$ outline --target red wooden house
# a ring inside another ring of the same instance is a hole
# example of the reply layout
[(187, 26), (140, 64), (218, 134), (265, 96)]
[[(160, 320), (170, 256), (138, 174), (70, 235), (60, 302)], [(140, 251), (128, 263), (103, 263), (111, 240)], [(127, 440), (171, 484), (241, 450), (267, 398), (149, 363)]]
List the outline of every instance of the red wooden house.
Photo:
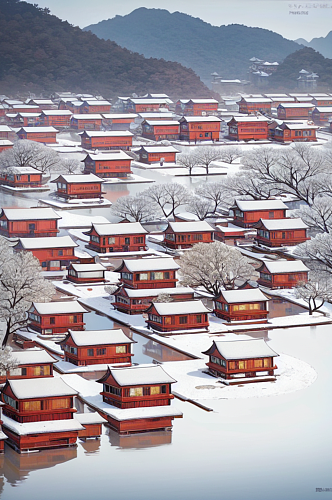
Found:
[(5, 404), (3, 412), (3, 428), (9, 439), (9, 443), (19, 452), (44, 448), (52, 448), (75, 445), (78, 435), (78, 431), (85, 429), (72, 415), (77, 411), (74, 407), (74, 398), (78, 392), (69, 386), (60, 378), (48, 378), (16, 380), (7, 380), (1, 395), (1, 399)]
[(332, 121), (332, 106), (320, 107), (322, 106), (316, 106), (312, 113), (312, 118), (314, 122), (319, 124), (324, 123), (328, 123), (331, 119)]
[(145, 120), (142, 124), (142, 137), (152, 140), (156, 141), (167, 140), (179, 140), (180, 127), (179, 122), (174, 120)]
[(127, 314), (140, 314), (146, 311), (154, 300), (161, 294), (166, 294), (170, 296), (174, 302), (192, 300), (194, 299), (194, 290), (188, 287), (160, 288), (136, 289), (128, 288), (125, 286), (120, 286), (113, 294), (115, 301), (113, 305), (115, 309)]
[(107, 269), (101, 263), (71, 263), (68, 267), (68, 271), (67, 280), (71, 281), (75, 283), (101, 283), (106, 281), (105, 276), (105, 272)]
[(227, 226), (215, 224), (214, 241), (220, 241), (228, 245), (235, 246), (237, 241), (238, 240), (242, 240), (248, 238), (250, 234), (250, 230), (228, 223)]
[(312, 102), (317, 108), (317, 106), (324, 107), (331, 107), (332, 105), (332, 97), (331, 95), (327, 95), (325, 96), (318, 96), (314, 97)]
[(174, 416), (182, 416), (182, 414), (172, 411), (170, 407), (171, 401), (174, 397), (171, 393), (171, 383), (177, 382), (165, 372), (161, 366), (137, 366), (128, 368), (108, 369), (107, 373), (98, 382), (103, 383), (103, 390), (101, 393), (104, 403), (111, 406), (107, 409), (104, 404), (102, 408), (104, 412), (109, 424), (120, 433), (138, 432), (161, 429), (171, 429)]
[(132, 173), (131, 166), (132, 158), (122, 150), (116, 151), (94, 154), (92, 153), (88, 154), (84, 160), (84, 174), (92, 173), (103, 178), (126, 177)]
[(4, 445), (6, 438), (7, 440), (7, 436), (2, 430), (2, 423), (3, 425), (2, 416), (2, 407), (4, 404), (0, 402), (0, 454), (3, 454), (4, 452)]
[(101, 130), (102, 121), (103, 117), (99, 114), (73, 114), (70, 120), (70, 127), (77, 130), (88, 130), (97, 131)]
[(307, 281), (309, 269), (299, 260), (286, 261), (281, 259), (273, 262), (265, 261), (258, 270), (260, 274), (260, 276), (257, 282), (261, 285), (272, 289), (281, 288), (294, 288), (299, 281)]
[(0, 372), (0, 383), (5, 383), (6, 379), (13, 379), (49, 377), (53, 377), (53, 364), (59, 361), (43, 349), (37, 348), (31, 349), (28, 349), (12, 352), (12, 356), (15, 360), (18, 366), (5, 373)]
[(315, 107), (312, 103), (283, 103), (278, 106), (277, 111), (278, 115), (278, 119), (286, 120), (287, 119), (296, 119), (301, 118), (306, 119), (310, 118), (313, 111)]
[(147, 232), (138, 221), (133, 223), (107, 224), (93, 224), (90, 230), (84, 233), (90, 237), (88, 247), (98, 253), (119, 252), (132, 252), (144, 250), (146, 249), (145, 237)]
[(168, 332), (182, 330), (203, 329), (208, 329), (209, 325), (208, 315), (209, 311), (200, 300), (196, 301), (161, 303), (153, 303), (147, 311), (148, 315), (148, 319), (147, 321), (148, 327), (161, 332)]
[(82, 148), (89, 150), (97, 149), (100, 150), (110, 150), (115, 149), (130, 150), (132, 143), (133, 134), (127, 130), (119, 131), (85, 131), (81, 135), (81, 144)]
[(79, 258), (75, 256), (74, 250), (78, 245), (68, 236), (63, 236), (61, 237), (50, 237), (28, 238), (20, 238), (18, 243), (14, 246), (16, 251), (31, 251), (32, 253), (40, 262), (42, 269), (47, 271), (58, 270), (69, 265), (72, 260)]
[(41, 108), (39, 106), (24, 104), (18, 104), (10, 107), (10, 112), (17, 113), (39, 113), (41, 112)]
[(308, 226), (303, 222), (301, 218), (289, 218), (285, 219), (270, 220), (262, 219), (253, 226), (257, 229), (257, 235), (255, 238), (257, 244), (271, 247), (290, 246), (296, 245), (304, 242), (310, 238), (307, 235)]
[(252, 116), (237, 117), (233, 117), (227, 124), (229, 128), (229, 138), (238, 141), (245, 140), (267, 140), (268, 136), (268, 118), (261, 116), (256, 116), (252, 115)]
[(74, 331), (70, 330), (67, 336), (60, 344), (65, 354), (65, 361), (69, 362), (77, 366), (85, 366), (99, 364), (116, 364), (120, 363), (131, 367), (131, 359), (133, 355), (131, 345), (136, 342), (126, 336), (121, 329), (115, 329), (113, 330), (83, 331)]
[(40, 125), (41, 121), (41, 113), (16, 113), (12, 114), (12, 113), (8, 114), (6, 114), (6, 121), (10, 127), (16, 128), (29, 127), (36, 127)]
[(258, 339), (223, 341), (214, 341), (211, 347), (203, 353), (209, 356), (209, 361), (207, 365), (211, 374), (229, 381), (229, 383), (245, 383), (271, 380), (275, 380), (274, 371), (277, 367), (274, 361), (274, 357), (280, 356), (269, 347), (263, 338)]
[(68, 330), (82, 330), (84, 327), (84, 314), (88, 312), (79, 302), (75, 301), (56, 301), (58, 302), (39, 303), (34, 302), (28, 312), (29, 326), (30, 329), (42, 335), (54, 335), (67, 333)]
[(4, 208), (0, 210), (0, 235), (11, 238), (14, 237), (41, 237), (56, 236), (59, 231), (57, 225), (57, 221), (62, 218), (51, 208), (27, 208), (23, 209), (19, 208), (12, 209)]
[(121, 274), (120, 282), (127, 288), (142, 289), (172, 288), (176, 287), (177, 278), (176, 275), (176, 271), (181, 267), (170, 257), (165, 258), (150, 258), (130, 260), (123, 260), (122, 264), (114, 271)]
[(217, 113), (218, 109), (218, 101), (214, 99), (191, 99), (184, 104), (183, 115), (188, 116), (201, 116), (205, 114), (213, 114)]
[(221, 120), (217, 117), (211, 116), (204, 116), (200, 117), (184, 117), (179, 120), (180, 124), (180, 140), (189, 141), (218, 141), (219, 137), (221, 124)]
[(111, 107), (111, 103), (105, 100), (85, 100), (84, 102), (83, 100), (82, 111), (80, 112), (84, 113), (93, 114), (110, 113)]
[(169, 222), (166, 230), (165, 231), (165, 237), (163, 242), (166, 247), (175, 249), (190, 248), (195, 244), (200, 242), (209, 243), (214, 240), (214, 231), (210, 224), (205, 221), (196, 221), (192, 222)]
[(271, 110), (272, 101), (270, 98), (262, 97), (242, 97), (240, 101), (237, 103), (239, 106), (239, 112), (245, 114), (254, 114), (258, 112), (270, 114)]
[(0, 139), (0, 153), (5, 150), (10, 149), (13, 147), (13, 142), (9, 141), (11, 140), (4, 139)]
[(42, 110), (49, 110), (56, 109), (57, 106), (56, 105), (51, 99), (31, 99), (26, 101), (26, 103), (29, 105), (33, 105), (37, 106)]
[(234, 206), (230, 208), (230, 213), (234, 218), (233, 222), (235, 225), (247, 228), (253, 227), (260, 219), (282, 219), (286, 218), (286, 211), (288, 208), (282, 201), (278, 200), (235, 200)]
[(125, 108), (129, 112), (139, 113), (144, 112), (158, 112), (160, 108), (164, 108), (168, 109), (171, 101), (166, 98), (129, 98)]
[(102, 113), (103, 119), (103, 124), (106, 128), (110, 128), (112, 130), (129, 130), (132, 123), (133, 124), (138, 116), (138, 114), (134, 113)]
[(268, 313), (268, 298), (258, 289), (250, 289), (232, 290), (222, 291), (219, 297), (214, 300), (214, 312), (216, 316), (230, 323), (236, 321), (236, 322), (243, 321), (266, 322)]
[(174, 120), (176, 119), (176, 115), (172, 112), (165, 109), (161, 112), (154, 112), (140, 113), (137, 115), (139, 119), (137, 120), (141, 123), (145, 120), (151, 121), (156, 120)]
[(308, 142), (317, 141), (316, 135), (316, 131), (318, 127), (306, 121), (304, 122), (292, 121), (294, 122), (285, 122), (275, 128), (274, 133), (274, 140), (281, 142)]
[(139, 150), (134, 151), (139, 157), (139, 161), (143, 163), (149, 164), (158, 163), (176, 163), (176, 154), (180, 152), (172, 146), (143, 146)]
[(103, 179), (91, 173), (89, 174), (75, 174), (61, 175), (50, 182), (57, 184), (57, 190), (55, 191), (55, 195), (66, 200), (79, 199), (103, 198), (102, 185)]
[(42, 187), (42, 172), (32, 167), (25, 166), (27, 167), (11, 167), (7, 169), (0, 171), (0, 182), (1, 184), (15, 188), (27, 188)]
[(17, 133), (19, 139), (28, 140), (43, 143), (56, 143), (57, 141), (56, 135), (59, 131), (53, 127), (22, 127)]
[(42, 111), (41, 116), (41, 123), (47, 127), (51, 126), (61, 128), (68, 128), (70, 125), (70, 121), (72, 116), (72, 112), (68, 110), (54, 110), (46, 110)]
[(0, 125), (0, 139), (10, 139), (13, 133), (12, 129), (7, 125)]

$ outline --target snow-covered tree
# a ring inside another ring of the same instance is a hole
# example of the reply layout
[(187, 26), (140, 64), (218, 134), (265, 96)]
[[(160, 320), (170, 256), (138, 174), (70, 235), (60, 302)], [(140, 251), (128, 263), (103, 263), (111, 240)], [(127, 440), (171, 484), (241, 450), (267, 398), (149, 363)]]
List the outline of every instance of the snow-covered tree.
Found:
[(331, 302), (332, 298), (332, 276), (326, 272), (312, 271), (309, 274), (309, 278), (307, 282), (298, 282), (296, 286), (295, 290), (297, 297), (302, 299), (308, 303), (309, 310), (309, 314), (311, 315), (322, 307), (325, 301)]
[(126, 218), (131, 221), (138, 222), (142, 222), (151, 221), (159, 218), (163, 215), (158, 205), (142, 194), (135, 196), (127, 196), (119, 198), (111, 207), (111, 211), (113, 215), (123, 218)]
[(222, 155), (221, 148), (217, 147), (209, 146), (203, 146), (198, 148), (195, 152), (199, 164), (205, 167), (207, 176), (209, 173), (209, 168), (211, 164), (212, 163), (221, 159)]
[(59, 165), (59, 168), (66, 173), (71, 174), (78, 173), (82, 173), (83, 167), (84, 169), (84, 164), (80, 161), (76, 159), (72, 158), (64, 158), (66, 159), (62, 159)]
[(332, 198), (329, 196), (324, 196), (320, 197), (316, 197), (312, 205), (310, 206), (306, 205), (297, 210), (293, 212), (294, 217), (300, 217), (309, 227), (312, 231), (317, 232), (321, 232), (332, 233)]
[(237, 146), (226, 146), (220, 148), (221, 154), (221, 159), (223, 162), (231, 164), (236, 160), (242, 156), (242, 154), (241, 149)]
[(298, 245), (294, 251), (294, 256), (304, 260), (305, 264), (311, 269), (325, 271), (332, 275), (332, 234), (326, 233), (319, 233), (314, 237), (302, 244)]
[(156, 303), (168, 303), (173, 301), (173, 300), (170, 294), (165, 293), (161, 293), (151, 302)]
[(149, 200), (155, 207), (155, 205), (159, 206), (163, 214), (166, 218), (171, 217), (175, 215), (175, 211), (179, 206), (184, 205), (189, 201), (190, 197), (189, 191), (182, 185), (177, 183), (168, 183), (166, 184), (155, 184), (150, 187), (142, 193), (143, 197)]
[(51, 148), (37, 142), (25, 140), (20, 140), (15, 142), (13, 148), (3, 151), (0, 155), (0, 169), (7, 169), (11, 167), (17, 167), (30, 166), (35, 168), (44, 173), (55, 169), (59, 167), (60, 157), (58, 153)]
[(241, 280), (245, 281), (253, 277), (255, 271), (249, 260), (245, 257), (235, 248), (216, 241), (212, 243), (200, 243), (196, 244), (182, 255), (180, 259), (180, 283), (185, 286), (196, 287), (202, 287), (208, 292), (217, 297), (223, 289), (235, 289), (237, 281)]
[(208, 214), (212, 213), (213, 209), (213, 203), (207, 199), (205, 199), (195, 195), (193, 195), (190, 200), (187, 206), (187, 211), (197, 216), (199, 220), (205, 220)]
[(54, 287), (50, 281), (44, 279), (38, 259), (35, 258), (31, 252), (23, 252), (8, 253), (8, 260), (1, 266), (0, 287), (0, 320), (5, 323), (6, 329), (3, 341), (3, 347), (7, 343), (9, 335), (27, 324), (27, 312), (33, 302), (46, 302), (50, 301), (54, 293)]
[(7, 346), (2, 349), (0, 349), (0, 373), (1, 375), (5, 375), (6, 373), (12, 369), (16, 368), (18, 364), (18, 362), (15, 358), (15, 356), (11, 347)]
[(193, 168), (199, 165), (199, 160), (196, 151), (191, 151), (187, 153), (181, 153), (181, 154), (177, 156), (177, 163), (179, 164), (188, 170), (190, 176), (192, 173)]
[(233, 203), (233, 198), (229, 194), (228, 190), (225, 187), (225, 183), (217, 182), (210, 182), (201, 185), (195, 189), (195, 194), (200, 197), (204, 198), (212, 203), (212, 212), (214, 213), (220, 205), (224, 207), (230, 207)]

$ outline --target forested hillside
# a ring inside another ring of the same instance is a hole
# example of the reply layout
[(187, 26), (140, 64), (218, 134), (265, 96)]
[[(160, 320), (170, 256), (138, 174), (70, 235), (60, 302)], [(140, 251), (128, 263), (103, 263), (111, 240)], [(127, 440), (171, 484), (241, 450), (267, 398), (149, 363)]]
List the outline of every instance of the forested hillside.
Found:
[(324, 57), (331, 58), (332, 58), (332, 31), (331, 31), (325, 36), (327, 37), (322, 37), (314, 38), (309, 42), (303, 39), (296, 40), (297, 43), (302, 43), (303, 45), (308, 46), (321, 53)]
[(201, 97), (211, 96), (210, 92), (191, 69), (184, 68), (180, 64), (154, 59), (147, 59), (140, 55), (120, 47), (114, 42), (101, 40), (96, 36), (71, 25), (50, 14), (48, 9), (41, 9), (34, 5), (16, 0), (0, 0), (0, 77), (1, 93), (13, 94), (20, 91), (46, 94), (55, 91), (70, 91), (98, 93), (108, 97), (145, 92), (166, 93), (174, 97), (190, 96)]

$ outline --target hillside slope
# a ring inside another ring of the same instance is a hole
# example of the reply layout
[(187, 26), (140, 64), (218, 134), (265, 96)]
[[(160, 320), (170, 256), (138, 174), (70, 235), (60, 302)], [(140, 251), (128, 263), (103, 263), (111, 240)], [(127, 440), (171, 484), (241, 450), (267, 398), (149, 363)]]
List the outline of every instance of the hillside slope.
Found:
[(208, 97), (211, 93), (191, 69), (184, 68), (180, 64), (156, 59), (147, 59), (140, 55), (120, 47), (114, 42), (101, 40), (96, 36), (71, 25), (50, 14), (48, 9), (42, 9), (28, 3), (15, 0), (0, 0), (0, 77), (1, 93), (12, 95), (16, 92), (23, 92), (48, 93), (54, 91), (64, 91), (88, 92), (101, 94), (107, 97), (135, 93), (140, 94), (149, 92), (166, 93), (174, 97), (191, 95), (197, 97)]
[(306, 46), (310, 47), (317, 51), (321, 53), (324, 57), (332, 59), (332, 31), (330, 31), (325, 37), (313, 38), (309, 43), (305, 40), (301, 39), (296, 40), (297, 43), (301, 43)]
[(140, 8), (125, 16), (117, 16), (94, 25), (87, 26), (84, 30), (90, 30), (100, 38), (113, 40), (120, 45), (143, 54), (147, 57), (161, 57), (167, 60), (177, 61), (192, 69), (206, 82), (210, 82), (210, 74), (216, 71), (225, 78), (246, 78), (250, 58), (254, 56), (271, 62), (283, 60), (287, 55), (299, 49), (299, 45), (271, 31), (258, 28), (251, 28), (241, 25), (213, 26), (201, 20), (179, 12), (171, 14), (167, 10)]

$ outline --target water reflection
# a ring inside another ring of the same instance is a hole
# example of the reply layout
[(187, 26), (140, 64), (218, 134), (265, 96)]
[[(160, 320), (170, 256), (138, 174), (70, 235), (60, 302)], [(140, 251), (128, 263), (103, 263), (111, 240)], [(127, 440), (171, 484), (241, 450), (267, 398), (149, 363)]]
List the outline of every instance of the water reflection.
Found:
[(88, 439), (85, 441), (79, 441), (80, 445), (84, 450), (84, 454), (87, 455), (93, 455), (99, 453), (100, 449), (100, 439)]
[(115, 431), (109, 428), (108, 428), (105, 435), (108, 435), (111, 446), (117, 447), (120, 449), (143, 449), (147, 448), (163, 446), (172, 443), (172, 431), (163, 431), (147, 432), (135, 434), (127, 435), (120, 435)]
[(269, 318), (274, 318), (287, 316), (296, 315), (307, 311), (307, 309), (299, 305), (280, 298), (273, 297), (269, 302)]
[[(142, 346), (142, 350), (144, 354), (152, 358), (157, 361), (161, 362), (174, 361), (180, 361), (192, 359), (182, 353), (169, 348), (153, 340), (149, 340), (147, 343)], [(135, 339), (136, 341), (136, 336)]]

